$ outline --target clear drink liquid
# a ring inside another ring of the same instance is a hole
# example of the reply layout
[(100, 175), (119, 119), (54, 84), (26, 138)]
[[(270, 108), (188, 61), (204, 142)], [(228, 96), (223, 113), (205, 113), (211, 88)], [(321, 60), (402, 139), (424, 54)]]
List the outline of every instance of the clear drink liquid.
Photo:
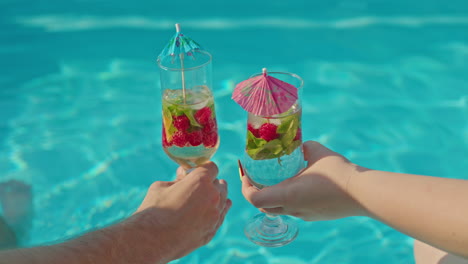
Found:
[(300, 170), (304, 168), (304, 158), (300, 146), (289, 155), (285, 155), (281, 157), (281, 163), (278, 162), (278, 159), (254, 160), (246, 154), (243, 164), (247, 175), (253, 185), (260, 189), (264, 187), (277, 184), (297, 174)]

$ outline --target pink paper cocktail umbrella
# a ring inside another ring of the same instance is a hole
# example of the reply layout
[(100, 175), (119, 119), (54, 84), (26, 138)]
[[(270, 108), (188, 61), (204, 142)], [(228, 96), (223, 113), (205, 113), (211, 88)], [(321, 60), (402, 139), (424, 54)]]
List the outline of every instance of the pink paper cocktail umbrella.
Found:
[(285, 112), (291, 108), (298, 98), (297, 88), (290, 84), (268, 75), (266, 67), (262, 69), (263, 73), (259, 75), (243, 81), (236, 85), (233, 93), (232, 98), (235, 101), (243, 108), (247, 111), (255, 115), (264, 116), (270, 116), (280, 114)]

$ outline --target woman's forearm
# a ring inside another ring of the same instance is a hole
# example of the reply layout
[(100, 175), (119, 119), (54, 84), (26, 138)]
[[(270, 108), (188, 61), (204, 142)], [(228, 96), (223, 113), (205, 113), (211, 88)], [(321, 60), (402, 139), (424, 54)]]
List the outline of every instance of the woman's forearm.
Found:
[(137, 264), (154, 263), (166, 263), (172, 260), (171, 252), (160, 243), (164, 241), (164, 232), (155, 237), (155, 230), (149, 230), (157, 226), (150, 222), (156, 218), (151, 211), (144, 211), (123, 222), (116, 225), (89, 233), (81, 237), (62, 243), (55, 245), (40, 247), (5, 251), (0, 253), (0, 263), (31, 264), (56, 264), (69, 263), (86, 264), (90, 263), (108, 264), (133, 263)]
[(349, 192), (366, 210), (370, 216), (391, 226), (400, 231), (420, 240), (450, 252), (468, 258), (468, 191), (468, 181), (453, 179), (405, 174), (369, 170), (358, 167), (358, 171), (354, 173), (348, 187)]

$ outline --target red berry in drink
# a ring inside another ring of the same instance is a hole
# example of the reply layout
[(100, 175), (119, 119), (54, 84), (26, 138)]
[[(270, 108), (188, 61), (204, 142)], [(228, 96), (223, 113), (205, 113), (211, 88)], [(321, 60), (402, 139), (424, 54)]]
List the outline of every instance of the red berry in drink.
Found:
[(202, 133), (204, 134), (217, 133), (217, 125), (215, 119), (210, 119), (210, 121), (209, 121), (205, 124), (204, 125), (202, 129)]
[(279, 137), (278, 133), (276, 132), (277, 128), (277, 125), (270, 123), (264, 123), (259, 129), (260, 138), (265, 139), (263, 140), (270, 141), (276, 139)]
[(197, 122), (201, 125), (205, 125), (211, 121), (212, 120), (212, 111), (210, 107), (203, 107), (196, 112), (194, 116)]
[(191, 146), (199, 146), (203, 141), (203, 135), (201, 130), (197, 130), (187, 134), (188, 141)]
[(260, 136), (259, 129), (255, 129), (249, 122), (247, 126), (249, 132), (250, 131), (254, 136), (254, 137), (259, 138)]
[(187, 130), (190, 126), (190, 121), (188, 117), (184, 115), (180, 115), (182, 116), (173, 116), (173, 123), (174, 127), (178, 130), (183, 131)]
[(187, 134), (185, 132), (181, 131), (176, 131), (173, 135), (172, 139), (172, 143), (177, 146), (180, 147), (184, 147), (188, 142)]
[(218, 135), (216, 131), (208, 134), (204, 134), (203, 143), (205, 147), (210, 148), (215, 146), (218, 140)]

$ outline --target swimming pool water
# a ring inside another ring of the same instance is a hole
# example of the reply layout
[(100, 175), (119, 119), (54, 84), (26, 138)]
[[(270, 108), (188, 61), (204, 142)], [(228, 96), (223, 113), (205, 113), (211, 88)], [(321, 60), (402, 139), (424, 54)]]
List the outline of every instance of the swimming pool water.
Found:
[(300, 223), (300, 234), (295, 243), (275, 249), (257, 247), (245, 238), (242, 231), (245, 221), (258, 212), (241, 195), (236, 162), (242, 151), (241, 144), (245, 139), (245, 113), (230, 98), (234, 85), (267, 66), (270, 70), (295, 72), (304, 78), (303, 137), (317, 140), (361, 165), (375, 169), (468, 179), (468, 34), (468, 6), (465, 1), (411, 3), (375, 1), (329, 1), (325, 2), (287, 1), (219, 3), (214, 1), (199, 1), (194, 9), (191, 2), (167, 3), (136, 1), (60, 1), (37, 2), (4, 0), (0, 2), (0, 67), (0, 181), (13, 178), (33, 183), (36, 216), (28, 245), (38, 245), (63, 239), (122, 219), (134, 211), (152, 180), (171, 180), (176, 166), (163, 152), (160, 142), (161, 125), (159, 79), (155, 58), (172, 35), (174, 22), (181, 23), (184, 31), (203, 45), (213, 56), (214, 89), (221, 140), (220, 147), (213, 160), (220, 166), (220, 177), (228, 181), (233, 206), (218, 234), (210, 244), (175, 263), (412, 263), (412, 239), (370, 219), (358, 217), (326, 222)]

